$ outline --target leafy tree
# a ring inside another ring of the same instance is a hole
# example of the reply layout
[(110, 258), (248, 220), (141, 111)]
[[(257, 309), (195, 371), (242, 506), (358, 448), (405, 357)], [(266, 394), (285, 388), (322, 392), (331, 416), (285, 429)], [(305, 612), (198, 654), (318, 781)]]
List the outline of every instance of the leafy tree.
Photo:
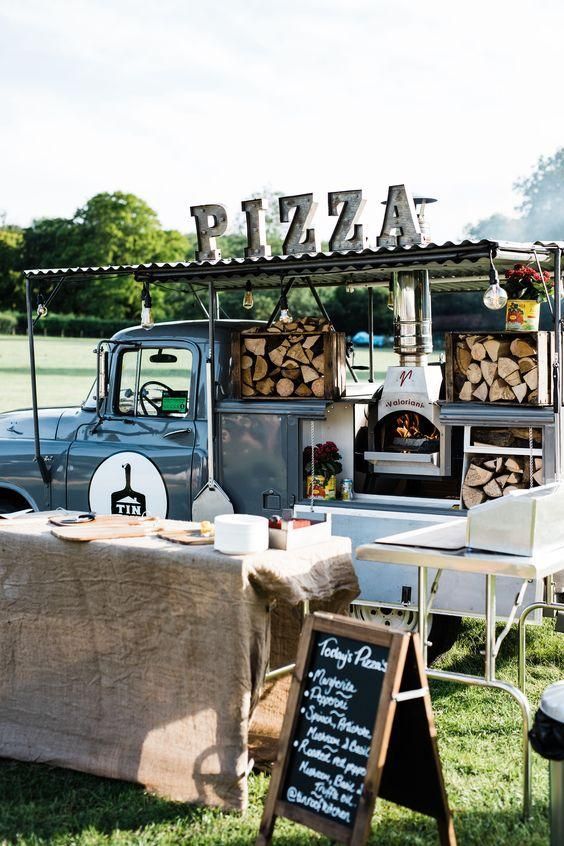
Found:
[(523, 241), (548, 240), (564, 240), (564, 148), (560, 148), (553, 156), (540, 158), (530, 176), (518, 179), (513, 187), (521, 196), (521, 201), (517, 208), (519, 214), (513, 218), (500, 214), (494, 214), (467, 227), (466, 232), (470, 237), (500, 239)]
[(24, 237), (23, 232), (19, 227), (4, 224), (0, 230), (0, 311), (24, 309), (25, 305), (25, 290), (21, 273), (22, 267), (22, 253)]

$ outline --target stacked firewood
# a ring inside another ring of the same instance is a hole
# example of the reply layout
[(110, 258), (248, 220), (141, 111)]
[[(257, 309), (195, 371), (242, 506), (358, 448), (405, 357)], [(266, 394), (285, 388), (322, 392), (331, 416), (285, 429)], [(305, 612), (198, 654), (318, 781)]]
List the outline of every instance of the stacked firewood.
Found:
[[(469, 508), (485, 501), (507, 495), (515, 489), (530, 488), (530, 461), (529, 456), (503, 456), (474, 456), (471, 460), (463, 482), (462, 491), (462, 503), (464, 507)], [(544, 483), (542, 457), (533, 457), (533, 487)]]
[(321, 398), (325, 396), (325, 371), (326, 361), (324, 335), (331, 331), (331, 326), (326, 320), (317, 318), (305, 318), (289, 323), (276, 322), (268, 328), (254, 327), (241, 333), (240, 348), (241, 393), (243, 397), (257, 396), (282, 398), (295, 397), (316, 397)]
[(454, 347), (454, 389), (458, 399), (464, 401), (500, 402), (534, 404), (538, 404), (538, 388), (539, 376), (537, 338), (533, 335), (519, 336), (467, 335), (459, 334)]

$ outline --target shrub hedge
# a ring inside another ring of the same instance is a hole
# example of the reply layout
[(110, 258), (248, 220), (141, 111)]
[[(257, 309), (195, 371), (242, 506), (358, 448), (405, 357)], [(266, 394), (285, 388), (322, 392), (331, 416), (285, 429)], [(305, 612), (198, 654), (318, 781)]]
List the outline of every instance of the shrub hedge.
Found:
[[(108, 338), (117, 332), (131, 324), (123, 320), (109, 320), (92, 317), (80, 317), (70, 314), (61, 315), (57, 314), (49, 314), (36, 322), (35, 333), (39, 335), (66, 337), (84, 337), (96, 339)], [(0, 334), (27, 334), (27, 317), (26, 313), (8, 312), (0, 312)]]

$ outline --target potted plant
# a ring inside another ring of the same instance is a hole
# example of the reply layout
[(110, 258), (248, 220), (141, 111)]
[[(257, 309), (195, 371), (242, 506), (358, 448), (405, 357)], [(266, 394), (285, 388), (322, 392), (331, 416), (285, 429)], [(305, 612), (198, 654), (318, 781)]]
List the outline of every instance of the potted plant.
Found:
[(547, 295), (553, 294), (554, 286), (553, 281), (547, 271), (542, 271), (542, 274), (528, 265), (518, 264), (505, 272), (505, 286), (508, 297), (506, 308), (506, 329), (520, 331), (537, 331), (539, 326), (540, 308), (540, 303), (547, 300)]
[(311, 447), (306, 447), (304, 451), (304, 468), (306, 475), (306, 493), (308, 497), (327, 499), (336, 499), (336, 475), (342, 472), (342, 458), (335, 443), (330, 440), (323, 443), (319, 443), (314, 447), (313, 460)]

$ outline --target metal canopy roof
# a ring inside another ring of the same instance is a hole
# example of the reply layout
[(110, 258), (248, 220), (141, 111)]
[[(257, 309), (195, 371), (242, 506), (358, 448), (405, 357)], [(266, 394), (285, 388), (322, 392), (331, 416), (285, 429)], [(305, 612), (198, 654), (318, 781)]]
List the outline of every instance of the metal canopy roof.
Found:
[(286, 281), (294, 280), (294, 285), (301, 286), (313, 282), (316, 287), (341, 284), (368, 285), (387, 285), (392, 270), (428, 269), (435, 291), (468, 291), (483, 288), (488, 274), (490, 253), (495, 259), (496, 265), (500, 270), (517, 262), (536, 261), (535, 256), (547, 267), (552, 249), (562, 249), (564, 244), (555, 242), (515, 243), (483, 239), (418, 246), (369, 248), (359, 251), (333, 252), (253, 258), (233, 258), (214, 261), (201, 261), (28, 270), (24, 271), (25, 276), (38, 282), (54, 283), (64, 279), (82, 281), (92, 278), (133, 275), (137, 280), (170, 281), (186, 281), (197, 287), (206, 286), (211, 280), (216, 291), (238, 289), (251, 280), (255, 289), (274, 289), (279, 287), (281, 277)]

